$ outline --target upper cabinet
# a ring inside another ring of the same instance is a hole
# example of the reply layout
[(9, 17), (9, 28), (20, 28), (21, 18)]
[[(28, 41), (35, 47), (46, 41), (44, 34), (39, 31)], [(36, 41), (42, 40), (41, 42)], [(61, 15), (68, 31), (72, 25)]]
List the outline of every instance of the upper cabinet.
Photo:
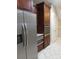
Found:
[(31, 0), (17, 0), (17, 7), (21, 9), (31, 10), (32, 6)]
[(33, 0), (17, 0), (17, 8), (20, 9), (29, 11), (34, 12), (35, 12), (35, 9), (33, 5)]
[(50, 8), (46, 5), (44, 5), (44, 26), (49, 26), (50, 24)]
[(46, 4), (48, 3), (43, 2), (41, 3), (36, 5), (37, 9), (37, 32), (39, 33), (43, 33), (44, 35), (47, 30), (48, 32), (47, 28), (48, 29), (50, 30), (49, 26), (50, 28), (50, 5)]

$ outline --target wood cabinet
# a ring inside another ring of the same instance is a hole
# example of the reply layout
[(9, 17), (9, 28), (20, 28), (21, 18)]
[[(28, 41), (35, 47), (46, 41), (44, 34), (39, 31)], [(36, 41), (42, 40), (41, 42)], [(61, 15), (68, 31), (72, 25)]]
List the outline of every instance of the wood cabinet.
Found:
[(33, 0), (17, 0), (17, 8), (20, 9), (32, 12), (35, 12), (36, 9), (35, 8), (33, 5)]
[(50, 35), (48, 35), (44, 37), (44, 48), (47, 47), (50, 43)]
[[(43, 2), (41, 3), (40, 3), (36, 5), (37, 11), (37, 33), (42, 34), (43, 34), (44, 38), (43, 36), (43, 41), (44, 43), (40, 46), (44, 48), (47, 47), (50, 43), (50, 5), (47, 3)], [(40, 48), (41, 47), (37, 48), (40, 49)]]
[(37, 48), (38, 48), (38, 52), (42, 50), (43, 48), (44, 50), (44, 42), (40, 42), (42, 43), (38, 45)]
[(44, 26), (50, 26), (50, 8), (46, 5), (44, 5)]
[(17, 0), (17, 7), (21, 9), (31, 10), (31, 4), (32, 6), (31, 1), (32, 0)]
[(17, 0), (17, 8), (21, 7), (20, 6), (20, 2), (21, 1)]
[(37, 7), (37, 33), (44, 34), (44, 6), (41, 2), (41, 4), (37, 4), (36, 9)]

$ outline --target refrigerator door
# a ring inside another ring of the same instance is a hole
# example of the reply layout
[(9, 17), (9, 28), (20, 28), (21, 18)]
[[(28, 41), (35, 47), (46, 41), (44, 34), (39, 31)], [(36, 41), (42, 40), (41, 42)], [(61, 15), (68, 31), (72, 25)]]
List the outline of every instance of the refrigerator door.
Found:
[(22, 34), (22, 29), (23, 17), (23, 11), (18, 9), (17, 12), (17, 32), (18, 36), (20, 34)]
[(17, 12), (17, 37), (18, 35), (17, 39), (17, 43), (18, 41), (17, 46), (17, 59), (26, 59), (26, 47), (25, 49), (26, 45), (24, 43), (24, 38), (21, 37), (24, 35), (25, 35), (25, 29), (23, 23), (23, 11), (18, 9)]
[(37, 34), (36, 25), (36, 14), (31, 13), (26, 11), (24, 11), (24, 22), (26, 33), (27, 38), (26, 43), (26, 52), (27, 52), (26, 56), (27, 54), (26, 59), (38, 59), (37, 56), (38, 55), (37, 52), (37, 36), (36, 32)]

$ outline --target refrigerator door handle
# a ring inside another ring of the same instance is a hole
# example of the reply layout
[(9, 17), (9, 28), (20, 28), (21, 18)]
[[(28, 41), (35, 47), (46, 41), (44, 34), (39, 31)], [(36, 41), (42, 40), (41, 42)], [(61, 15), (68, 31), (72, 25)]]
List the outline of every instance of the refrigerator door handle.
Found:
[(26, 42), (27, 36), (25, 32), (26, 32), (26, 28), (25, 24), (22, 24), (22, 36), (23, 46), (26, 46)]

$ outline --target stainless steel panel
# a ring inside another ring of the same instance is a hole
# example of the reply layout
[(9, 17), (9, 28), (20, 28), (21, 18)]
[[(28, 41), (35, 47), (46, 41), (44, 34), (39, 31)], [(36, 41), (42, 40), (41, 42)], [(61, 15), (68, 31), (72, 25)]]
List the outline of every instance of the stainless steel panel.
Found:
[(36, 14), (32, 14), (32, 13), (20, 10), (17, 10), (17, 35), (22, 34), (22, 38), (23, 36), (22, 41), (22, 43), (21, 41), (18, 45), (17, 43), (17, 59), (37, 59), (37, 36), (36, 32), (37, 34), (36, 27)]
[(26, 54), (25, 45), (24, 47), (23, 43), (19, 43), (17, 46), (17, 59), (26, 59)]
[(36, 32), (37, 34), (36, 23), (36, 14), (35, 14), (28, 12), (24, 11), (24, 21), (25, 19), (24, 23), (26, 31), (27, 40), (26, 41), (26, 51), (27, 55), (26, 58), (29, 59), (37, 59), (37, 36)]
[[(25, 30), (23, 22), (23, 11), (21, 10), (17, 10), (17, 35), (20, 35), (20, 33), (23, 37), (25, 34)], [(25, 49), (26, 45), (22, 43), (24, 43), (24, 41), (21, 37), (22, 42), (19, 42), (17, 45), (17, 59), (26, 59), (26, 47)], [(20, 40), (19, 38), (17, 41)]]
[(22, 34), (22, 29), (23, 17), (23, 11), (18, 9), (17, 12), (17, 32), (18, 36), (20, 34)]

